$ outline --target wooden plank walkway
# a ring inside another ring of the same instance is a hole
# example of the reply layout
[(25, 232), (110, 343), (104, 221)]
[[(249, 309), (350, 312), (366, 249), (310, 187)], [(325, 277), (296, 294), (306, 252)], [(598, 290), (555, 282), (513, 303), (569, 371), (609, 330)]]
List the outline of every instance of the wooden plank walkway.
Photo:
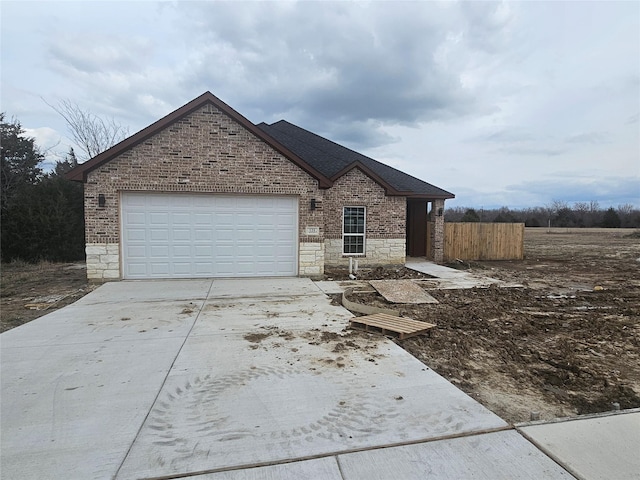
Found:
[(375, 331), (387, 335), (391, 334), (397, 336), (402, 340), (417, 335), (423, 334), (436, 325), (432, 324), (407, 318), (394, 316), (382, 313), (372, 315), (350, 318), (350, 327), (363, 329), (366, 331)]

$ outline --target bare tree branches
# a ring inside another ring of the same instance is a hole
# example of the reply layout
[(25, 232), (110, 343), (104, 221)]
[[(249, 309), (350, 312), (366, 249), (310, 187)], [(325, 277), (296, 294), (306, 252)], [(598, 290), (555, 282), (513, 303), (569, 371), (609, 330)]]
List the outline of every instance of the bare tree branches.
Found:
[(68, 130), (74, 142), (81, 151), (78, 155), (80, 161), (83, 162), (101, 153), (127, 137), (129, 133), (128, 127), (124, 126), (112, 118), (103, 118), (84, 110), (76, 103), (68, 99), (64, 99), (53, 105), (42, 99), (66, 121)]
[[(551, 204), (544, 207), (538, 207), (519, 209), (509, 209), (509, 207), (482, 209), (482, 221), (497, 222), (520, 222), (529, 227), (542, 227), (550, 225), (556, 227), (607, 227), (640, 228), (640, 210), (632, 204), (618, 205), (617, 210), (612, 207), (607, 210), (598, 208), (598, 201), (584, 202), (575, 202), (572, 208), (566, 201), (554, 200)], [(448, 207), (445, 213), (446, 221), (453, 222), (461, 222), (478, 221), (476, 212), (473, 208), (459, 207)]]

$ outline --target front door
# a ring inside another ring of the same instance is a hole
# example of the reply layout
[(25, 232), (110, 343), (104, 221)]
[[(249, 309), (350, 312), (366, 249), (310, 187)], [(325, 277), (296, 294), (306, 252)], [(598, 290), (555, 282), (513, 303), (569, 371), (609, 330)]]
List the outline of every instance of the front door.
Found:
[(407, 216), (406, 223), (407, 233), (406, 237), (407, 241), (407, 256), (414, 257), (422, 257), (426, 256), (427, 231), (427, 200), (423, 199), (407, 199)]

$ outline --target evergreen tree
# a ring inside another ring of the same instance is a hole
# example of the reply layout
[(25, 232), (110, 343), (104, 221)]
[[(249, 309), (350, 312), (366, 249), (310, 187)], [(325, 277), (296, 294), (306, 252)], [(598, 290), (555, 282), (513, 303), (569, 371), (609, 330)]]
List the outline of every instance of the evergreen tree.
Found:
[(612, 206), (607, 210), (606, 210), (603, 216), (602, 227), (607, 228), (618, 228), (621, 226), (621, 222), (620, 218), (618, 214)]
[(35, 184), (42, 175), (40, 165), (44, 158), (37, 147), (33, 138), (23, 137), (24, 132), (19, 121), (14, 119), (9, 122), (5, 121), (5, 113), (0, 113), (0, 182), (2, 209), (3, 213), (18, 190), (28, 184)]
[(465, 211), (465, 213), (461, 219), (461, 222), (479, 222), (480, 218), (478, 214), (475, 209), (471, 208)]
[(78, 163), (72, 149), (64, 160), (58, 162), (53, 171), (45, 175), (39, 166), (43, 158), (33, 139), (21, 136), (24, 132), (18, 121), (4, 122), (4, 114), (0, 118), (2, 138), (2, 199), (1, 220), (2, 224), (0, 254), (3, 262), (18, 259), (29, 261), (47, 260), (54, 261), (70, 261), (83, 259), (84, 252), (83, 185), (66, 179), (63, 174)]

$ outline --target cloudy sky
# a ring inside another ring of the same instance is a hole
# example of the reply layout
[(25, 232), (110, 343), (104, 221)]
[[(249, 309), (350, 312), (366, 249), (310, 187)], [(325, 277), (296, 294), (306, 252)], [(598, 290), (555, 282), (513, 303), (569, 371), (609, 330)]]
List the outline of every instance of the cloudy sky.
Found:
[(511, 207), (543, 206), (555, 201), (598, 201), (603, 208), (628, 203), (640, 206), (640, 3), (635, 1), (543, 2), (324, 2), (112, 1), (42, 2), (0, 1), (2, 63), (1, 110), (17, 118), (43, 149), (55, 145), (48, 157), (67, 152), (70, 142), (64, 121), (48, 106), (66, 98), (98, 116), (113, 117), (134, 133), (208, 90), (256, 123), (285, 119), (452, 192), (458, 197), (448, 206)]

